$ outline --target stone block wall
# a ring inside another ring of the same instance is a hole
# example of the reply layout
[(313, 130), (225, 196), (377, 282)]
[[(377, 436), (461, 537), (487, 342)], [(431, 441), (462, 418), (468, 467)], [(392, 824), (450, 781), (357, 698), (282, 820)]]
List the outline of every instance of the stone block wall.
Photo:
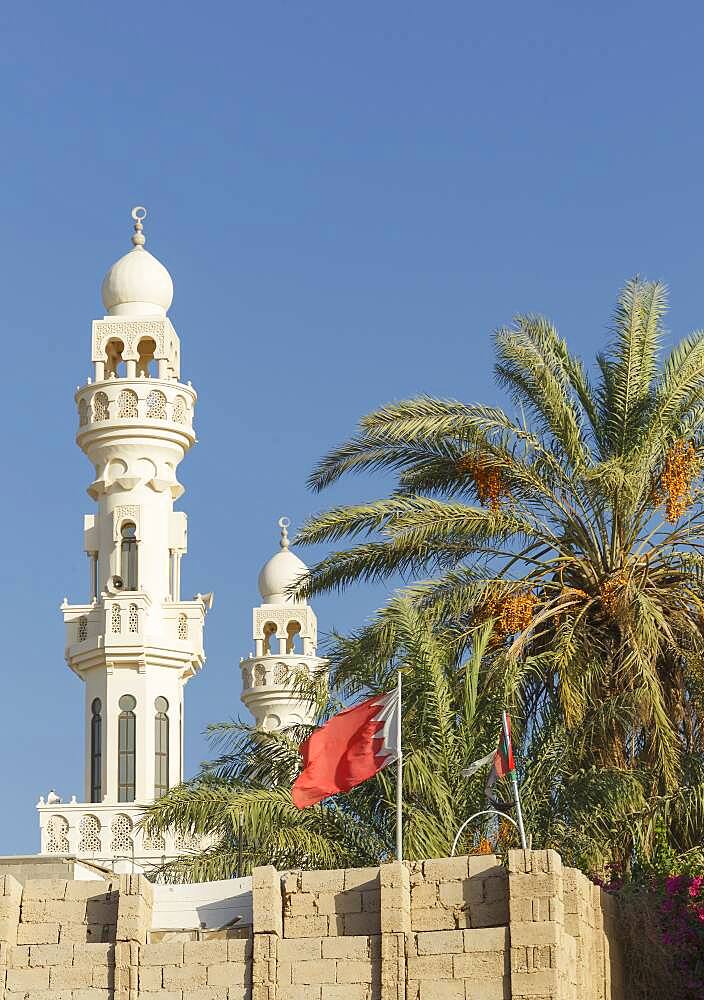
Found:
[(412, 927), (414, 931), (493, 927), (508, 925), (508, 873), (495, 856), (485, 856), (438, 859), (409, 863), (411, 894), (411, 909)]
[(493, 856), (428, 860), (363, 869), (280, 873), (270, 866), (256, 869), (252, 881), (253, 923), (250, 929), (200, 933), (198, 929), (175, 932), (152, 931), (152, 887), (143, 877), (125, 876), (104, 881), (28, 880), (23, 889), (12, 876), (0, 876), (0, 1000), (209, 1000), (572, 1000), (624, 1000), (616, 903), (575, 870), (565, 868), (555, 851), (512, 851), (507, 869)]
[(218, 939), (192, 942), (175, 941), (149, 944), (140, 947), (138, 958), (138, 993), (154, 1000), (182, 1000), (182, 996), (188, 996), (227, 1000), (243, 1000), (250, 992), (250, 964), (251, 954), (250, 941)]

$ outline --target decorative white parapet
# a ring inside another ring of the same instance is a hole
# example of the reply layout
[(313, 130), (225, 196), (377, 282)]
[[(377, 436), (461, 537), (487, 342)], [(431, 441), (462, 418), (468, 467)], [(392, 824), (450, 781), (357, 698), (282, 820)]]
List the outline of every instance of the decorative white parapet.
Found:
[(67, 855), (111, 867), (117, 859), (130, 862), (141, 868), (157, 865), (163, 861), (199, 848), (199, 839), (171, 833), (165, 837), (147, 838), (138, 825), (142, 814), (139, 808), (127, 803), (110, 805), (99, 803), (79, 803), (73, 800), (69, 803), (40, 800), (37, 806), (40, 821), (41, 841), (40, 853), (44, 855)]

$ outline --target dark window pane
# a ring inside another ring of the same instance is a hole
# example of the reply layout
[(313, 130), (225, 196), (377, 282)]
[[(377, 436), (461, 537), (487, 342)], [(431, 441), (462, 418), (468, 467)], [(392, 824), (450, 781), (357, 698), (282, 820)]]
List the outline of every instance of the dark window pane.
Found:
[(133, 537), (129, 539), (123, 539), (121, 546), (121, 573), (124, 584), (125, 590), (136, 590), (138, 587), (138, 543)]
[[(118, 720), (118, 802), (130, 802), (135, 800), (135, 764), (136, 750), (135, 743), (136, 739), (135, 732), (136, 720), (133, 711), (123, 711)], [(128, 695), (120, 698), (120, 705), (127, 703), (136, 704), (135, 699)]]
[[(169, 753), (168, 747), (169, 741), (169, 720), (165, 712), (158, 712), (155, 716), (155, 729), (154, 733), (155, 745), (155, 776), (154, 781), (155, 797), (159, 797), (168, 791)], [(155, 702), (167, 702), (162, 698)]]
[(102, 778), (101, 774), (102, 760), (102, 722), (100, 714), (100, 699), (95, 699), (92, 706), (93, 712), (91, 723), (91, 802), (100, 802), (102, 798)]

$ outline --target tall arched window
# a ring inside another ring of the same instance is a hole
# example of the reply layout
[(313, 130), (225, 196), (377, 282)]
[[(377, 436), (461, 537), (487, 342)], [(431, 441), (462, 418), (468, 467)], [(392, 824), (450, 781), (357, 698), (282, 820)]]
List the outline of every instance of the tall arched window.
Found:
[(263, 654), (268, 655), (275, 651), (272, 649), (273, 641), (277, 633), (277, 628), (276, 624), (272, 622), (269, 622), (264, 624), (263, 631), (264, 638), (263, 649)]
[(152, 364), (157, 346), (155, 341), (152, 338), (146, 337), (141, 339), (138, 345), (138, 353), (137, 374), (149, 378), (152, 374)]
[(106, 353), (105, 368), (105, 373), (107, 377), (121, 375), (124, 365), (122, 355), (124, 348), (124, 343), (118, 339), (111, 339), (106, 345), (105, 349)]
[(300, 641), (299, 637), (301, 630), (301, 626), (299, 622), (295, 621), (290, 621), (287, 626), (287, 634), (286, 651), (288, 654), (300, 651), (299, 647)]
[(128, 522), (123, 525), (121, 531), (121, 574), (125, 590), (138, 590), (138, 544), (136, 534), (136, 527), (134, 523)]
[(111, 626), (113, 634), (121, 634), (121, 610), (119, 604), (113, 604), (111, 612)]
[(130, 604), (128, 611), (128, 627), (130, 633), (139, 633), (139, 610), (137, 604)]
[(95, 803), (102, 801), (102, 718), (101, 713), (102, 709), (101, 700), (97, 698), (92, 701), (91, 711), (91, 802)]
[(155, 799), (167, 793), (169, 786), (169, 735), (168, 700), (163, 697), (157, 697), (154, 704), (155, 710), (155, 766), (154, 789)]
[(136, 720), (134, 710), (136, 706), (136, 699), (130, 695), (123, 695), (119, 701), (120, 714), (118, 720), (118, 802), (134, 802), (136, 792), (135, 783), (136, 757)]

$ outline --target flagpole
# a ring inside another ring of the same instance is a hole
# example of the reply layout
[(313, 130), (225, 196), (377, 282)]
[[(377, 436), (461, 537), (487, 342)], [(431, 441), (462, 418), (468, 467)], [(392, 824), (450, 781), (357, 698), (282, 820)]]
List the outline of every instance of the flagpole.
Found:
[[(516, 810), (517, 823), (521, 842), (521, 846), (524, 851), (527, 847), (520, 797), (516, 772), (515, 767), (511, 772), (511, 779)], [(504, 741), (507, 751), (511, 744), (506, 711), (502, 711), (502, 725)]]
[(402, 690), (402, 674), (399, 668), (397, 678), (397, 715), (396, 720), (397, 768), (396, 809), (396, 858), (399, 862), (403, 860), (403, 840), (402, 817), (403, 785), (403, 754), (401, 740)]

